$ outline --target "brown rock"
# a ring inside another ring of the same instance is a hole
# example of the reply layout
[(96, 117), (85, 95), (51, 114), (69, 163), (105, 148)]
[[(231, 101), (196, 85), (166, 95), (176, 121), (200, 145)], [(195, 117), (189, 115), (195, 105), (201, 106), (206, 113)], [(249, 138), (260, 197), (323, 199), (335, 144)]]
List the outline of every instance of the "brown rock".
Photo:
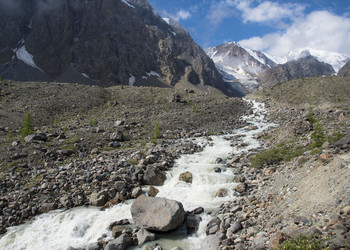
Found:
[(286, 233), (281, 232), (277, 232), (273, 239), (272, 238), (271, 248), (273, 249), (277, 248), (280, 244), (289, 239), (288, 235), (284, 234)]
[(239, 193), (241, 193), (245, 192), (246, 188), (247, 187), (245, 183), (240, 183), (236, 185), (235, 190), (236, 191)]
[(181, 174), (180, 173), (179, 180), (182, 181), (183, 181), (187, 183), (192, 183), (192, 179), (193, 177), (191, 173), (187, 171), (188, 172), (185, 172)]
[(152, 186), (151, 186), (148, 191), (149, 192), (147, 192), (150, 197), (154, 197), (158, 194), (159, 190), (156, 188)]
[(342, 211), (344, 214), (349, 215), (350, 215), (350, 206), (347, 206), (343, 208)]
[(216, 196), (219, 197), (223, 197), (227, 196), (228, 192), (226, 188), (221, 188), (216, 192)]

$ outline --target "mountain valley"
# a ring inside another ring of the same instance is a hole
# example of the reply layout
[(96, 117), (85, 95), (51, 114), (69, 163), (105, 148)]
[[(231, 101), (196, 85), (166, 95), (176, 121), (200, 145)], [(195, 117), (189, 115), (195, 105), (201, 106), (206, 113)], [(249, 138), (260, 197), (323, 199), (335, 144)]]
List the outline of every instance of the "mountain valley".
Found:
[(256, 249), (350, 249), (350, 59), (347, 55), (306, 47), (295, 49), (283, 56), (270, 55), (232, 42), (204, 49), (199, 46), (176, 18), (161, 17), (147, 0), (15, 0), (11, 2), (0, 0), (0, 184), (0, 249), (35, 249), (90, 250), (133, 249), (156, 250), (207, 249), (211, 250)]

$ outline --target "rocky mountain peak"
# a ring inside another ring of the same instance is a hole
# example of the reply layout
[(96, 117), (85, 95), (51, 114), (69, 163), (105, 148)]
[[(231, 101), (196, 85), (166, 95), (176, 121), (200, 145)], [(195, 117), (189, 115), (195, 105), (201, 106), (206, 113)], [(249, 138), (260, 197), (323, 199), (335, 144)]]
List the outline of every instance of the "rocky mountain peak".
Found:
[(244, 93), (249, 92), (257, 88), (259, 85), (258, 75), (268, 68), (274, 67), (276, 63), (268, 57), (268, 56), (261, 52), (245, 48), (234, 42), (228, 43), (206, 49), (207, 54), (212, 58), (216, 65), (219, 71), (222, 75), (225, 82), (230, 83), (229, 85), (234, 88), (238, 87), (238, 91)]
[(140, 85), (173, 86), (180, 82), (184, 85), (205, 89), (209, 86), (225, 90), (222, 80), (213, 63), (204, 52), (193, 40), (188, 33), (165, 22), (153, 9), (146, 0), (17, 0), (13, 5), (5, 4), (1, 0), (0, 21), (5, 24), (0, 27), (1, 35), (0, 40), (0, 74), (3, 78), (21, 80), (51, 80), (109, 85), (123, 84)]

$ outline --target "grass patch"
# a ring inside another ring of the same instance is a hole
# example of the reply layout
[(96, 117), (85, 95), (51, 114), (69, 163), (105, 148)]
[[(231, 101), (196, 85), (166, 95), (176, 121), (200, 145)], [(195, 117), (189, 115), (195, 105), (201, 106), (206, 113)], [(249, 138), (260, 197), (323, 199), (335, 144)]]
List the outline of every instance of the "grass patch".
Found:
[(344, 137), (346, 134), (338, 132), (334, 132), (332, 135), (327, 137), (327, 140), (331, 143), (333, 144)]
[(325, 240), (318, 238), (314, 235), (308, 236), (302, 235), (295, 238), (292, 238), (281, 244), (277, 249), (278, 250), (294, 250), (298, 249), (303, 250), (315, 250), (328, 249), (324, 247), (325, 243)]
[(136, 159), (131, 159), (127, 161), (129, 164), (134, 165), (138, 165), (139, 161)]
[(95, 127), (97, 124), (98, 123), (97, 120), (90, 118), (88, 124), (90, 127)]
[(40, 184), (40, 183), (44, 177), (43, 174), (41, 174), (35, 177), (25, 185), (25, 188), (30, 189)]
[(306, 151), (307, 151), (307, 148), (300, 146), (289, 146), (283, 143), (280, 144), (279, 143), (276, 147), (266, 150), (265, 150), (249, 158), (252, 167), (257, 168), (261, 168), (266, 165), (268, 166), (277, 164), (283, 161), (289, 161), (294, 158), (300, 156)]

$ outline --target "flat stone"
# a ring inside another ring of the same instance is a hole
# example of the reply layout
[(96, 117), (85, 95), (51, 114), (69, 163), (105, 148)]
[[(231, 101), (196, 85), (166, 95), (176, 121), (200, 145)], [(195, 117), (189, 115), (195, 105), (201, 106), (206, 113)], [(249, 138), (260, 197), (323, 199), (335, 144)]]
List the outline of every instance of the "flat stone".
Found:
[(138, 246), (140, 246), (140, 247), (145, 243), (149, 241), (153, 241), (156, 240), (156, 235), (143, 228), (141, 228), (138, 232), (137, 234)]
[(25, 142), (41, 141), (42, 141), (46, 142), (47, 140), (47, 135), (42, 133), (35, 133), (37, 134), (32, 134), (27, 136), (24, 138)]
[(133, 241), (128, 234), (123, 234), (116, 239), (111, 241), (105, 246), (104, 250), (123, 250), (128, 248), (133, 245)]

